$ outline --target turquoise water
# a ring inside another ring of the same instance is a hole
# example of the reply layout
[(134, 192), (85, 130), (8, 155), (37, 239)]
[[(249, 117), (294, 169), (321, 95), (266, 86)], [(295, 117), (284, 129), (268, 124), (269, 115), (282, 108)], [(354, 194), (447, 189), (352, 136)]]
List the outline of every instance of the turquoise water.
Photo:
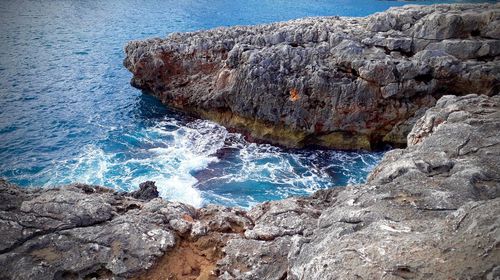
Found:
[(42, 1), (11, 1), (1, 0), (0, 5), (0, 176), (20, 185), (37, 187), (54, 186), (77, 182), (104, 185), (120, 190), (131, 190), (144, 180), (155, 180), (163, 197), (199, 206), (210, 203), (247, 207), (261, 201), (306, 194), (318, 189), (360, 182), (381, 157), (381, 153), (298, 150), (286, 150), (271, 146), (248, 143), (241, 136), (211, 122), (197, 120), (167, 109), (154, 99), (129, 86), (130, 75), (122, 65), (124, 44), (130, 40), (158, 36), (162, 37), (174, 31), (189, 31), (222, 26), (262, 23), (318, 15), (362, 16), (407, 2), (355, 0), (305, 1), (251, 0), (215, 1), (135, 1), (131, 0), (81, 1), (48, 0)]

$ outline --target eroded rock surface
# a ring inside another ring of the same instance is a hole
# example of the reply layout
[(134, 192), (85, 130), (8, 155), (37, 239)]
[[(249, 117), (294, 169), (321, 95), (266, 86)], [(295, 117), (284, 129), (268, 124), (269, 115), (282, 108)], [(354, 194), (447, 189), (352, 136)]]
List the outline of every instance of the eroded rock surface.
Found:
[(155, 182), (151, 181), (147, 181), (142, 183), (139, 185), (139, 190), (135, 191), (132, 192), (127, 195), (129, 195), (134, 198), (142, 200), (150, 200), (159, 197), (159, 193), (155, 184)]
[(262, 204), (249, 211), (248, 215), (256, 225), (245, 232), (245, 238), (232, 239), (225, 248), (226, 256), (220, 262), (223, 279), (497, 279), (500, 274), (500, 159), (500, 97), (468, 95), (463, 97), (445, 96), (417, 122), (408, 138), (408, 149), (390, 151), (370, 175), (365, 185), (321, 191), (308, 198), (295, 198)]
[(444, 96), (417, 121), (408, 137), (409, 148), (389, 151), (370, 175), (366, 184), (320, 191), (309, 197), (288, 199), (260, 204), (247, 212), (220, 206), (210, 206), (200, 209), (156, 198), (148, 201), (137, 199), (97, 186), (75, 185), (54, 189), (21, 189), (0, 180), (0, 279), (75, 279), (79, 278), (116, 279), (277, 279), (499, 279), (500, 273), (500, 96)]
[[(180, 263), (177, 267), (169, 267), (167, 273), (156, 279), (196, 279), (202, 271), (214, 279), (212, 272), (217, 258), (206, 256), (203, 245), (197, 236), (191, 237), (196, 227), (203, 228), (203, 241), (213, 245), (234, 234), (231, 226), (243, 228), (251, 221), (229, 209), (210, 208), (197, 210), (190, 206), (178, 203), (165, 201), (160, 198), (150, 200), (136, 199), (98, 186), (74, 185), (61, 188), (31, 190), (21, 189), (0, 180), (0, 279), (126, 279), (135, 276), (154, 265), (166, 252), (170, 252), (166, 257), (179, 250), (180, 244), (192, 245), (192, 255), (208, 264), (209, 271), (198, 262), (192, 264), (192, 267), (184, 265), (182, 256), (175, 256)], [(148, 181), (139, 192), (155, 185)], [(210, 222), (206, 221), (205, 215), (210, 215)]]
[(249, 132), (252, 137), (288, 146), (301, 146), (311, 144), (339, 148), (373, 148), (382, 143), (404, 145), (409, 130), (424, 108), (432, 107), (441, 95), (471, 93), (491, 95), (500, 92), (500, 4), (478, 4), (419, 6), (405, 6), (362, 18), (319, 17), (257, 26), (222, 28), (198, 32), (173, 34), (166, 38), (130, 42), (125, 48), (126, 56), (124, 64), (133, 74), (132, 84), (151, 92), (167, 104), (219, 122), (226, 126)]

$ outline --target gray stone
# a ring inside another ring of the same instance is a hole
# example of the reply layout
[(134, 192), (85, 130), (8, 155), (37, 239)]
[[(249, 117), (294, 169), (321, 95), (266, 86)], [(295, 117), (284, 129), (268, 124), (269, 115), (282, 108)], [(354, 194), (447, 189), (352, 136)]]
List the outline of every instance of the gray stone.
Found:
[(497, 94), (500, 84), (498, 21), (500, 17), (500, 3), (490, 4), (465, 4), (400, 7), (362, 18), (317, 17), (256, 26), (242, 26), (187, 33), (175, 33), (164, 39), (152, 39), (130, 42), (126, 47), (124, 65), (133, 73), (132, 84), (150, 92), (166, 104), (247, 132), (254, 138), (287, 146), (299, 147), (310, 144), (345, 149), (359, 148), (370, 149), (385, 143), (400, 145), (406, 134), (396, 135), (400, 130), (393, 128), (413, 117), (418, 110), (431, 107), (443, 94), (473, 93), (491, 95)]
[(142, 183), (139, 185), (139, 190), (129, 193), (130, 196), (141, 200), (150, 200), (159, 197), (159, 193), (155, 184), (155, 182), (151, 181), (147, 181)]
[[(7, 233), (14, 229), (21, 229), (17, 235), (2, 236), (0, 262), (3, 267), (9, 267), (13, 269), (3, 269), (0, 273), (0, 279), (43, 279), (74, 276), (83, 277), (97, 273), (105, 274), (110, 273), (119, 277), (126, 277), (151, 266), (154, 260), (175, 245), (175, 233), (162, 226), (166, 221), (161, 213), (144, 210), (145, 202), (127, 198), (104, 188), (84, 185), (74, 185), (62, 188), (33, 191), (19, 189), (2, 181), (0, 199), (10, 201), (11, 207), (0, 212), (1, 228), (0, 232)], [(7, 194), (13, 192), (17, 193), (15, 197)], [(169, 202), (162, 202), (164, 206)]]
[[(357, 278), (420, 279), (472, 279), (497, 276), (500, 253), (496, 248), (500, 231), (500, 194), (500, 165), (498, 161), (500, 150), (500, 96), (491, 97), (468, 95), (463, 97), (445, 96), (438, 101), (436, 107), (430, 109), (416, 123), (409, 137), (409, 148), (389, 151), (371, 174), (365, 185), (321, 191), (308, 198), (295, 198), (258, 205), (248, 213), (255, 223), (253, 229), (245, 231), (245, 239), (238, 241), (232, 240), (225, 249), (226, 255), (219, 263), (220, 269), (226, 276), (220, 279), (353, 279)], [(290, 228), (296, 229), (307, 228), (309, 233), (298, 230), (290, 232)]]

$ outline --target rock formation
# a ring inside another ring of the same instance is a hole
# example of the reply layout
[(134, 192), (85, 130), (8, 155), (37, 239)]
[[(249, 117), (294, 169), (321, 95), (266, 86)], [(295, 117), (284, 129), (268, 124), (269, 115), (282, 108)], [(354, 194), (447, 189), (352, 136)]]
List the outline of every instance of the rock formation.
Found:
[(142, 200), (151, 200), (155, 198), (159, 197), (159, 193), (155, 184), (155, 182), (151, 181), (147, 181), (142, 183), (139, 185), (139, 190), (126, 194), (134, 198)]
[(131, 42), (125, 47), (126, 55), (124, 65), (133, 73), (132, 84), (150, 92), (169, 105), (250, 134), (253, 138), (293, 147), (313, 145), (347, 149), (357, 148), (370, 149), (385, 143), (405, 145), (407, 133), (426, 108), (433, 106), (439, 97), (446, 94), (458, 95), (471, 93), (491, 95), (500, 92), (500, 4), (479, 4), (416, 6), (404, 6), (362, 18), (319, 17), (248, 27), (241, 26), (188, 33), (175, 33), (166, 38)]
[(200, 209), (159, 198), (154, 182), (144, 182), (135, 193), (119, 193), (102, 187), (77, 184), (51, 189), (23, 189), (0, 180), (0, 279), (358, 279), (500, 279), (500, 273), (500, 86), (500, 4), (408, 6), (362, 18), (322, 17), (251, 27), (235, 27), (172, 35), (167, 38), (132, 42), (127, 45), (125, 64), (134, 75), (131, 83), (152, 93), (165, 103), (250, 133), (252, 137), (290, 146), (315, 145), (342, 148), (373, 148), (382, 143), (408, 144), (408, 148), (389, 151), (368, 178), (366, 184), (320, 191), (309, 197), (297, 197), (260, 204), (248, 211), (211, 205)]
[[(97, 186), (77, 185), (51, 189), (21, 189), (0, 180), (0, 279), (121, 279), (125, 278), (146, 279), (422, 279), (498, 279), (500, 275), (500, 209), (500, 96), (444, 96), (417, 121), (408, 137), (408, 148), (390, 151), (370, 175), (366, 184), (320, 191), (307, 198), (298, 197), (260, 204), (249, 211), (215, 206), (198, 209), (179, 203), (165, 201), (160, 198), (141, 200)], [(147, 183), (141, 189), (152, 188), (155, 184)]]
[(296, 198), (261, 204), (248, 212), (255, 226), (245, 231), (245, 237), (230, 240), (224, 249), (226, 255), (220, 262), (222, 279), (449, 279), (494, 279), (500, 277), (500, 197), (500, 134), (500, 96), (489, 97), (470, 95), (462, 97), (445, 96), (417, 122), (408, 138), (408, 149), (390, 151), (370, 175), (365, 185), (321, 191), (308, 198)]
[(47, 189), (22, 189), (0, 180), (0, 268), (0, 279), (125, 279), (136, 276), (153, 265), (161, 256), (166, 255), (165, 261), (168, 265), (168, 275), (177, 275), (181, 279), (190, 279), (189, 275), (206, 275), (209, 280), (216, 261), (220, 257), (223, 241), (234, 235), (239, 235), (243, 229), (251, 226), (251, 222), (242, 211), (213, 206), (197, 210), (190, 206), (179, 203), (165, 201), (160, 198), (149, 200), (130, 198), (128, 194), (118, 193), (102, 187), (77, 184), (61, 188)]

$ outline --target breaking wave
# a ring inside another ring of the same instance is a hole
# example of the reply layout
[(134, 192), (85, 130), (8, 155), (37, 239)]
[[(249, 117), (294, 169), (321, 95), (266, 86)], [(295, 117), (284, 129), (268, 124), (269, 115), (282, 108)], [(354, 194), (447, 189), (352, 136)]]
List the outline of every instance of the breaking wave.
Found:
[(36, 178), (26, 178), (33, 182), (41, 182), (45, 186), (61, 185), (76, 182), (108, 186), (120, 191), (134, 190), (141, 182), (149, 180), (155, 181), (161, 196), (167, 199), (187, 203), (197, 207), (212, 203), (248, 208), (259, 202), (283, 198), (294, 195), (306, 195), (319, 189), (342, 185), (360, 183), (382, 155), (378, 153), (330, 151), (326, 150), (295, 150), (283, 149), (266, 144), (248, 143), (240, 134), (228, 132), (225, 128), (209, 121), (199, 120), (184, 123), (174, 118), (166, 117), (152, 126), (140, 129), (136, 133), (111, 134), (105, 140), (98, 143), (85, 146), (80, 154), (73, 159), (54, 162), (46, 169), (36, 174)]

